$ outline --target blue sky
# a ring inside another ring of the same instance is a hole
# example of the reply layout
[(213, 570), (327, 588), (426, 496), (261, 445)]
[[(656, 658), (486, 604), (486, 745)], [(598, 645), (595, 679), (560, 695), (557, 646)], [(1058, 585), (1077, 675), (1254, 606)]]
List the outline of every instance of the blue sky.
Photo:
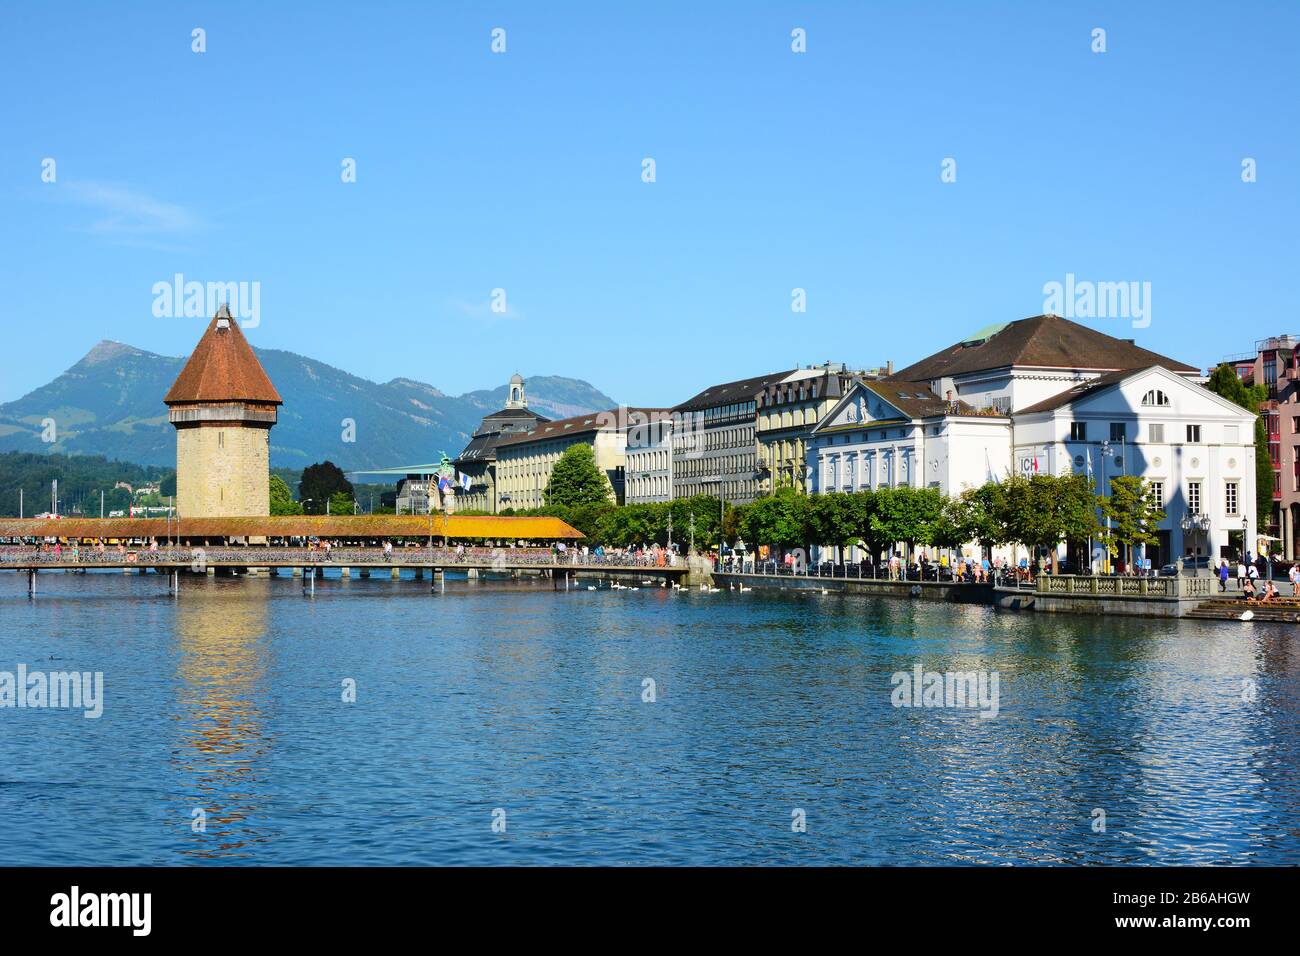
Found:
[[(6, 5), (0, 13), (0, 245), (7, 352), (0, 401), (13, 399), (56, 376), (104, 337), (170, 355), (189, 351), (203, 320), (153, 317), (153, 283), (172, 279), (260, 282), (261, 324), (247, 333), (254, 345), (295, 350), (375, 380), (409, 375), (453, 393), (501, 384), (513, 372), (578, 376), (629, 404), (674, 404), (711, 383), (826, 359), (902, 366), (982, 326), (1041, 313), (1047, 281), (1150, 281), (1150, 327), (1104, 318), (1090, 324), (1193, 364), (1207, 365), (1269, 333), (1295, 331), (1300, 165), (1300, 4), (1077, 3), (409, 3), (189, 3), (53, 4)], [(506, 290), (507, 315), (488, 309), (493, 288)], [(506, 54), (490, 52), (492, 28), (506, 29)], [(357, 160), (357, 183), (340, 182), (343, 158)], [(806, 289), (807, 313), (791, 312), (791, 289)], [(807, 30), (807, 53), (790, 51), (793, 28)], [(1258, 182), (1241, 182), (1243, 158), (1256, 159)], [(940, 182), (941, 162), (956, 159), (957, 182)], [(1091, 52), (1093, 28), (1106, 29), (1106, 53)], [(40, 181), (44, 157), (57, 160), (55, 183)], [(193, 28), (206, 30), (207, 52), (191, 52)], [(642, 158), (656, 160), (656, 183), (642, 182)]]

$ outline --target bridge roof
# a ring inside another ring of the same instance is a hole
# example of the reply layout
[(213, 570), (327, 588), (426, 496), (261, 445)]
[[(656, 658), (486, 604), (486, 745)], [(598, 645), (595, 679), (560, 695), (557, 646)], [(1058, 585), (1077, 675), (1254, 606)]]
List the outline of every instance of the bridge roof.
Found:
[(555, 517), (472, 516), (435, 516), (423, 515), (372, 515), (229, 517), (175, 519), (157, 518), (60, 518), (28, 519), (0, 518), (0, 537), (128, 538), (167, 537), (194, 538), (273, 537), (377, 538), (382, 537), (425, 537), (432, 533), (436, 537), (514, 540), (552, 540), (581, 538), (583, 533)]

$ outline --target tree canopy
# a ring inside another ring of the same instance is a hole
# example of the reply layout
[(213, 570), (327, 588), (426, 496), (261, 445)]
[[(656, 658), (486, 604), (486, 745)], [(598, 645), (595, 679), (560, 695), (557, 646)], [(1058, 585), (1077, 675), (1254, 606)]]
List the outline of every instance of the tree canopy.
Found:
[(1030, 477), (1012, 476), (1003, 483), (1003, 519), (1009, 540), (1018, 542), (1030, 549), (1050, 549), (1053, 571), (1057, 570), (1056, 546), (1062, 542), (1077, 544), (1084, 542), (1098, 533), (1097, 509), (1099, 502), (1090, 479), (1082, 475), (1052, 475), (1036, 474)]
[(1111, 480), (1110, 495), (1103, 500), (1101, 508), (1104, 517), (1109, 518), (1109, 528), (1102, 531), (1110, 554), (1117, 555), (1122, 547), (1130, 550), (1137, 545), (1159, 544), (1158, 525), (1165, 517), (1165, 511), (1157, 504), (1154, 489), (1139, 476), (1117, 476)]
[(586, 443), (578, 442), (568, 447), (554, 466), (544, 492), (544, 498), (547, 505), (570, 507), (599, 504), (611, 501), (613, 497), (612, 488), (606, 476), (596, 465), (593, 448)]
[(351, 502), (354, 496), (354, 488), (339, 467), (328, 460), (308, 466), (303, 470), (299, 486), (299, 499), (306, 514), (326, 514), (326, 502), (331, 502), (331, 511), (333, 511), (332, 500), (335, 495), (341, 493), (346, 496), (348, 502), (346, 513), (352, 513)]
[(283, 478), (276, 474), (271, 474), (269, 482), (269, 514), (274, 515), (297, 515), (302, 514), (302, 506), (294, 499), (290, 488)]

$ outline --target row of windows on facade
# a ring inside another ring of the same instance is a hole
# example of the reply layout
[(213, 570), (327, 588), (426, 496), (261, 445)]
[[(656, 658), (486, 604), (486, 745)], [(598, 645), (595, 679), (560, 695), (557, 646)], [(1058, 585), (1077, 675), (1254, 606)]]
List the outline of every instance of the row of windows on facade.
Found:
[(747, 454), (729, 455), (706, 459), (686, 459), (677, 463), (674, 467), (674, 474), (683, 478), (728, 473), (752, 472), (755, 466), (756, 456), (752, 453)]
[(675, 481), (673, 493), (676, 498), (687, 498), (702, 494), (716, 497), (720, 494), (728, 500), (733, 501), (756, 498), (758, 491), (758, 482), (752, 478), (744, 479), (725, 480), (720, 483), (712, 482), (707, 483), (697, 480), (687, 480)]
[[(843, 487), (856, 488), (859, 475), (864, 488), (895, 487), (895, 455), (886, 453), (880, 457), (878, 469), (870, 464), (872, 456), (863, 459), (863, 466), (859, 471), (855, 457), (844, 458)], [(831, 458), (824, 462), (824, 480), (828, 489), (840, 486), (839, 478), (839, 459)], [(903, 454), (897, 456), (898, 468), (897, 484), (905, 485), (909, 483), (911, 457), (909, 450), (904, 450)]]
[(755, 443), (755, 430), (753, 426), (745, 426), (707, 431), (689, 432), (674, 436), (673, 445), (673, 453), (679, 456), (706, 451), (736, 447), (741, 447)]
[(672, 491), (669, 478), (665, 476), (652, 476), (650, 477), (629, 479), (627, 494), (629, 498), (664, 497), (670, 496)]
[[(838, 443), (847, 444), (866, 441), (885, 441), (895, 437), (901, 439), (907, 437), (908, 427), (897, 429), (882, 429), (873, 436), (871, 431), (858, 432), (846, 432), (839, 435), (819, 436), (813, 437), (813, 443), (815, 447), (829, 446)], [(942, 431), (942, 426), (933, 426), (930, 434), (937, 437)]]
[[(1234, 517), (1239, 515), (1239, 481), (1224, 481), (1224, 507), (1226, 516)], [(1194, 481), (1187, 484), (1187, 508), (1190, 513), (1201, 514), (1202, 482)], [(1165, 502), (1164, 481), (1147, 481), (1157, 507), (1164, 508)], [(825, 474), (828, 489), (837, 486), (837, 463), (833, 460), (827, 460)], [(854, 459), (846, 459), (844, 487), (852, 489), (855, 482)], [(881, 487), (892, 487), (889, 461), (881, 461)], [(900, 467), (900, 483), (906, 484), (908, 472), (908, 458), (903, 456)], [(875, 469), (863, 468), (863, 477), (868, 480)]]
[(760, 396), (758, 404), (762, 406), (797, 401), (817, 400), (819, 393), (819, 381), (814, 381), (810, 383), (801, 383), (797, 385), (793, 383), (778, 387), (775, 396), (764, 395)]
[[(1129, 440), (1127, 422), (1110, 422), (1109, 427), (1109, 442), (1124, 442)], [(1165, 423), (1148, 423), (1146, 441), (1155, 444), (1163, 444), (1166, 440)], [(1089, 442), (1089, 422), (1071, 422), (1070, 441), (1077, 442)], [(1198, 424), (1186, 424), (1185, 429), (1185, 444), (1200, 444), (1202, 440), (1202, 426)], [(1224, 426), (1224, 444), (1237, 444), (1240, 439), (1240, 433), (1237, 425)]]
[(749, 402), (721, 405), (705, 409), (702, 417), (705, 424), (728, 419), (747, 416), (751, 417), (755, 414), (756, 406), (754, 400)]
[(670, 456), (667, 450), (662, 451), (627, 453), (627, 470), (630, 472), (667, 470), (670, 466)]
[(818, 412), (815, 406), (804, 409), (786, 410), (782, 412), (765, 413), (758, 416), (758, 429), (762, 431), (811, 425), (815, 425), (818, 421)]

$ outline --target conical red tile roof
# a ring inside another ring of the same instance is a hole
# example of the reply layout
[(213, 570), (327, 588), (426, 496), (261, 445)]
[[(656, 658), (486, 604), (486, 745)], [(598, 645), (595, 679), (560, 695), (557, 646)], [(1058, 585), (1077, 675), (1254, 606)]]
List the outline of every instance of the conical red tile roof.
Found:
[(223, 305), (211, 322), (164, 399), (166, 405), (185, 403), (247, 401), (282, 404), (282, 399), (272, 384), (227, 308)]

